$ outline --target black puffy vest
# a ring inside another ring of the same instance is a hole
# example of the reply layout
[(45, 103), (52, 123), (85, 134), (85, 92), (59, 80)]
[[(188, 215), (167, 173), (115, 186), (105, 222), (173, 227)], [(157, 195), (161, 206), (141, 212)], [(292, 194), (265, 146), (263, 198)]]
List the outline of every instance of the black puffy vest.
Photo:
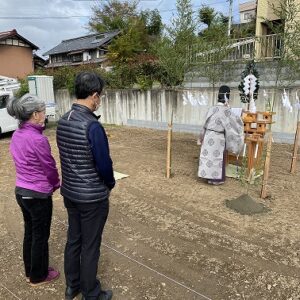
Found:
[(83, 203), (101, 201), (108, 198), (109, 194), (109, 190), (100, 177), (96, 170), (91, 149), (88, 138), (88, 128), (92, 122), (98, 122), (97, 118), (87, 107), (77, 104), (73, 104), (71, 110), (68, 112), (59, 120), (57, 130), (57, 143), (59, 150), (62, 173), (62, 178), (61, 195), (73, 201)]

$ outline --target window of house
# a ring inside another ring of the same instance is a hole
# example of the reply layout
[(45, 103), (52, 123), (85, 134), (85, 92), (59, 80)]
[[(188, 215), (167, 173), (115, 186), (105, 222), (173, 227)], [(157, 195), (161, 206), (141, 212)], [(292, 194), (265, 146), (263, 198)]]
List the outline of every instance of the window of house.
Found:
[(83, 56), (83, 61), (87, 61), (91, 60), (91, 55), (92, 51), (90, 50), (91, 51), (87, 51), (83, 52), (82, 58)]
[(68, 55), (66, 54), (62, 54), (62, 60), (63, 62), (67, 62), (71, 60), (70, 59)]
[(96, 59), (97, 57), (97, 50), (94, 50), (90, 51), (91, 60), (92, 59)]
[(53, 55), (52, 58), (52, 62), (62, 62), (62, 56), (60, 55)]
[(249, 13), (244, 13), (244, 20), (248, 20), (251, 19), (251, 14)]
[(72, 55), (72, 61), (75, 62), (81, 62), (82, 60), (82, 53), (78, 53), (80, 54), (76, 54)]

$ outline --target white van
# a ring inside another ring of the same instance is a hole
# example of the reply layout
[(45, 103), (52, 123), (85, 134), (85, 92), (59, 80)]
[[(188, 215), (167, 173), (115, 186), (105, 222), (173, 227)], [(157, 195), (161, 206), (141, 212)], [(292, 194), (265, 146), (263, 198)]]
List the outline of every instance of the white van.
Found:
[(53, 83), (53, 76), (39, 75), (32, 75), (27, 77), (28, 81), (29, 93), (37, 96), (44, 101), (45, 101), (46, 107), (46, 113), (47, 121), (45, 122), (48, 122), (48, 117), (55, 121), (56, 113), (56, 107), (54, 94)]
[[(3, 76), (0, 76), (0, 136), (2, 132), (3, 133), (13, 131), (17, 129), (19, 122), (8, 114), (6, 108), (8, 102), (11, 97), (13, 97), (20, 87), (20, 84), (17, 79)], [(48, 118), (55, 120), (56, 112), (56, 107), (54, 98), (53, 83), (53, 76), (28, 76), (29, 91), (30, 93), (37, 96), (45, 101), (46, 105), (46, 115), (45, 126), (48, 121)]]
[(0, 134), (7, 132), (13, 131), (17, 129), (19, 124), (18, 120), (10, 116), (7, 111), (6, 107), (9, 100), (13, 95), (12, 91), (1, 91), (0, 89)]

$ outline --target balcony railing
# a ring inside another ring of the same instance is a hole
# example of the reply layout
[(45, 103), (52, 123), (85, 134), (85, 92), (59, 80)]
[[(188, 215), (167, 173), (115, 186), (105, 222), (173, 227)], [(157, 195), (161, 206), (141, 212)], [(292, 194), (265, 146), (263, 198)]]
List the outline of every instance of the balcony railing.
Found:
[(283, 42), (281, 36), (274, 34), (270, 35), (268, 35), (262, 36), (257, 39), (257, 46), (259, 58), (266, 59), (272, 59), (281, 57), (281, 55), (283, 48)]
[(67, 61), (53, 62), (47, 64), (46, 67), (47, 68), (51, 68), (69, 66), (74, 66), (90, 64), (102, 63), (103, 61), (107, 60), (107, 57), (103, 55), (101, 57), (88, 60), (82, 61), (84, 60), (78, 61), (70, 61), (72, 60)]
[[(203, 57), (207, 62), (216, 60), (229, 61), (243, 60), (262, 59), (275, 59), (280, 57), (283, 45), (281, 37), (275, 34), (271, 34), (273, 35), (268, 35), (257, 37), (239, 39), (231, 40), (228, 44), (223, 46), (223, 48), (214, 49), (212, 45), (211, 50), (201, 51), (195, 51), (193, 55), (192, 60), (190, 57), (191, 62), (197, 63), (203, 61)], [(190, 49), (190, 53), (192, 52)]]

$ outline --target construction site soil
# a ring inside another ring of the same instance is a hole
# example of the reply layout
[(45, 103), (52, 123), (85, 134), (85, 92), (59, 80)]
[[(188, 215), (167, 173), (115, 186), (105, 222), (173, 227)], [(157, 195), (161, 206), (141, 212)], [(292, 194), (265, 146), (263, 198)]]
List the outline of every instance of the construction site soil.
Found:
[[(268, 199), (259, 200), (260, 185), (252, 185), (247, 194), (268, 209), (262, 214), (242, 215), (226, 206), (226, 200), (237, 198), (246, 193), (246, 189), (238, 180), (229, 178), (223, 186), (212, 186), (197, 177), (199, 148), (196, 144), (196, 137), (190, 134), (174, 133), (172, 145), (172, 178), (165, 178), (167, 135), (165, 131), (124, 127), (106, 127), (109, 137), (111, 153), (116, 171), (129, 175), (129, 177), (119, 180), (110, 197), (110, 213), (104, 232), (98, 273), (104, 289), (109, 288), (114, 292), (113, 300), (175, 300), (212, 299), (295, 300), (300, 298), (300, 163), (294, 175), (289, 173), (292, 145), (274, 144), (272, 149)], [(15, 174), (14, 165), (9, 153), (10, 133), (0, 137), (0, 185), (1, 189), (0, 208), (0, 299), (11, 300), (19, 299), (42, 300), (64, 299), (65, 283), (63, 269), (63, 253), (66, 240), (67, 217), (61, 196), (57, 190), (53, 198), (54, 206), (50, 242), (50, 265), (61, 271), (61, 278), (50, 284), (33, 288), (25, 280), (22, 257), (23, 222), (21, 213), (14, 196)], [(54, 127), (46, 130), (54, 156), (59, 165), (59, 160)]]

